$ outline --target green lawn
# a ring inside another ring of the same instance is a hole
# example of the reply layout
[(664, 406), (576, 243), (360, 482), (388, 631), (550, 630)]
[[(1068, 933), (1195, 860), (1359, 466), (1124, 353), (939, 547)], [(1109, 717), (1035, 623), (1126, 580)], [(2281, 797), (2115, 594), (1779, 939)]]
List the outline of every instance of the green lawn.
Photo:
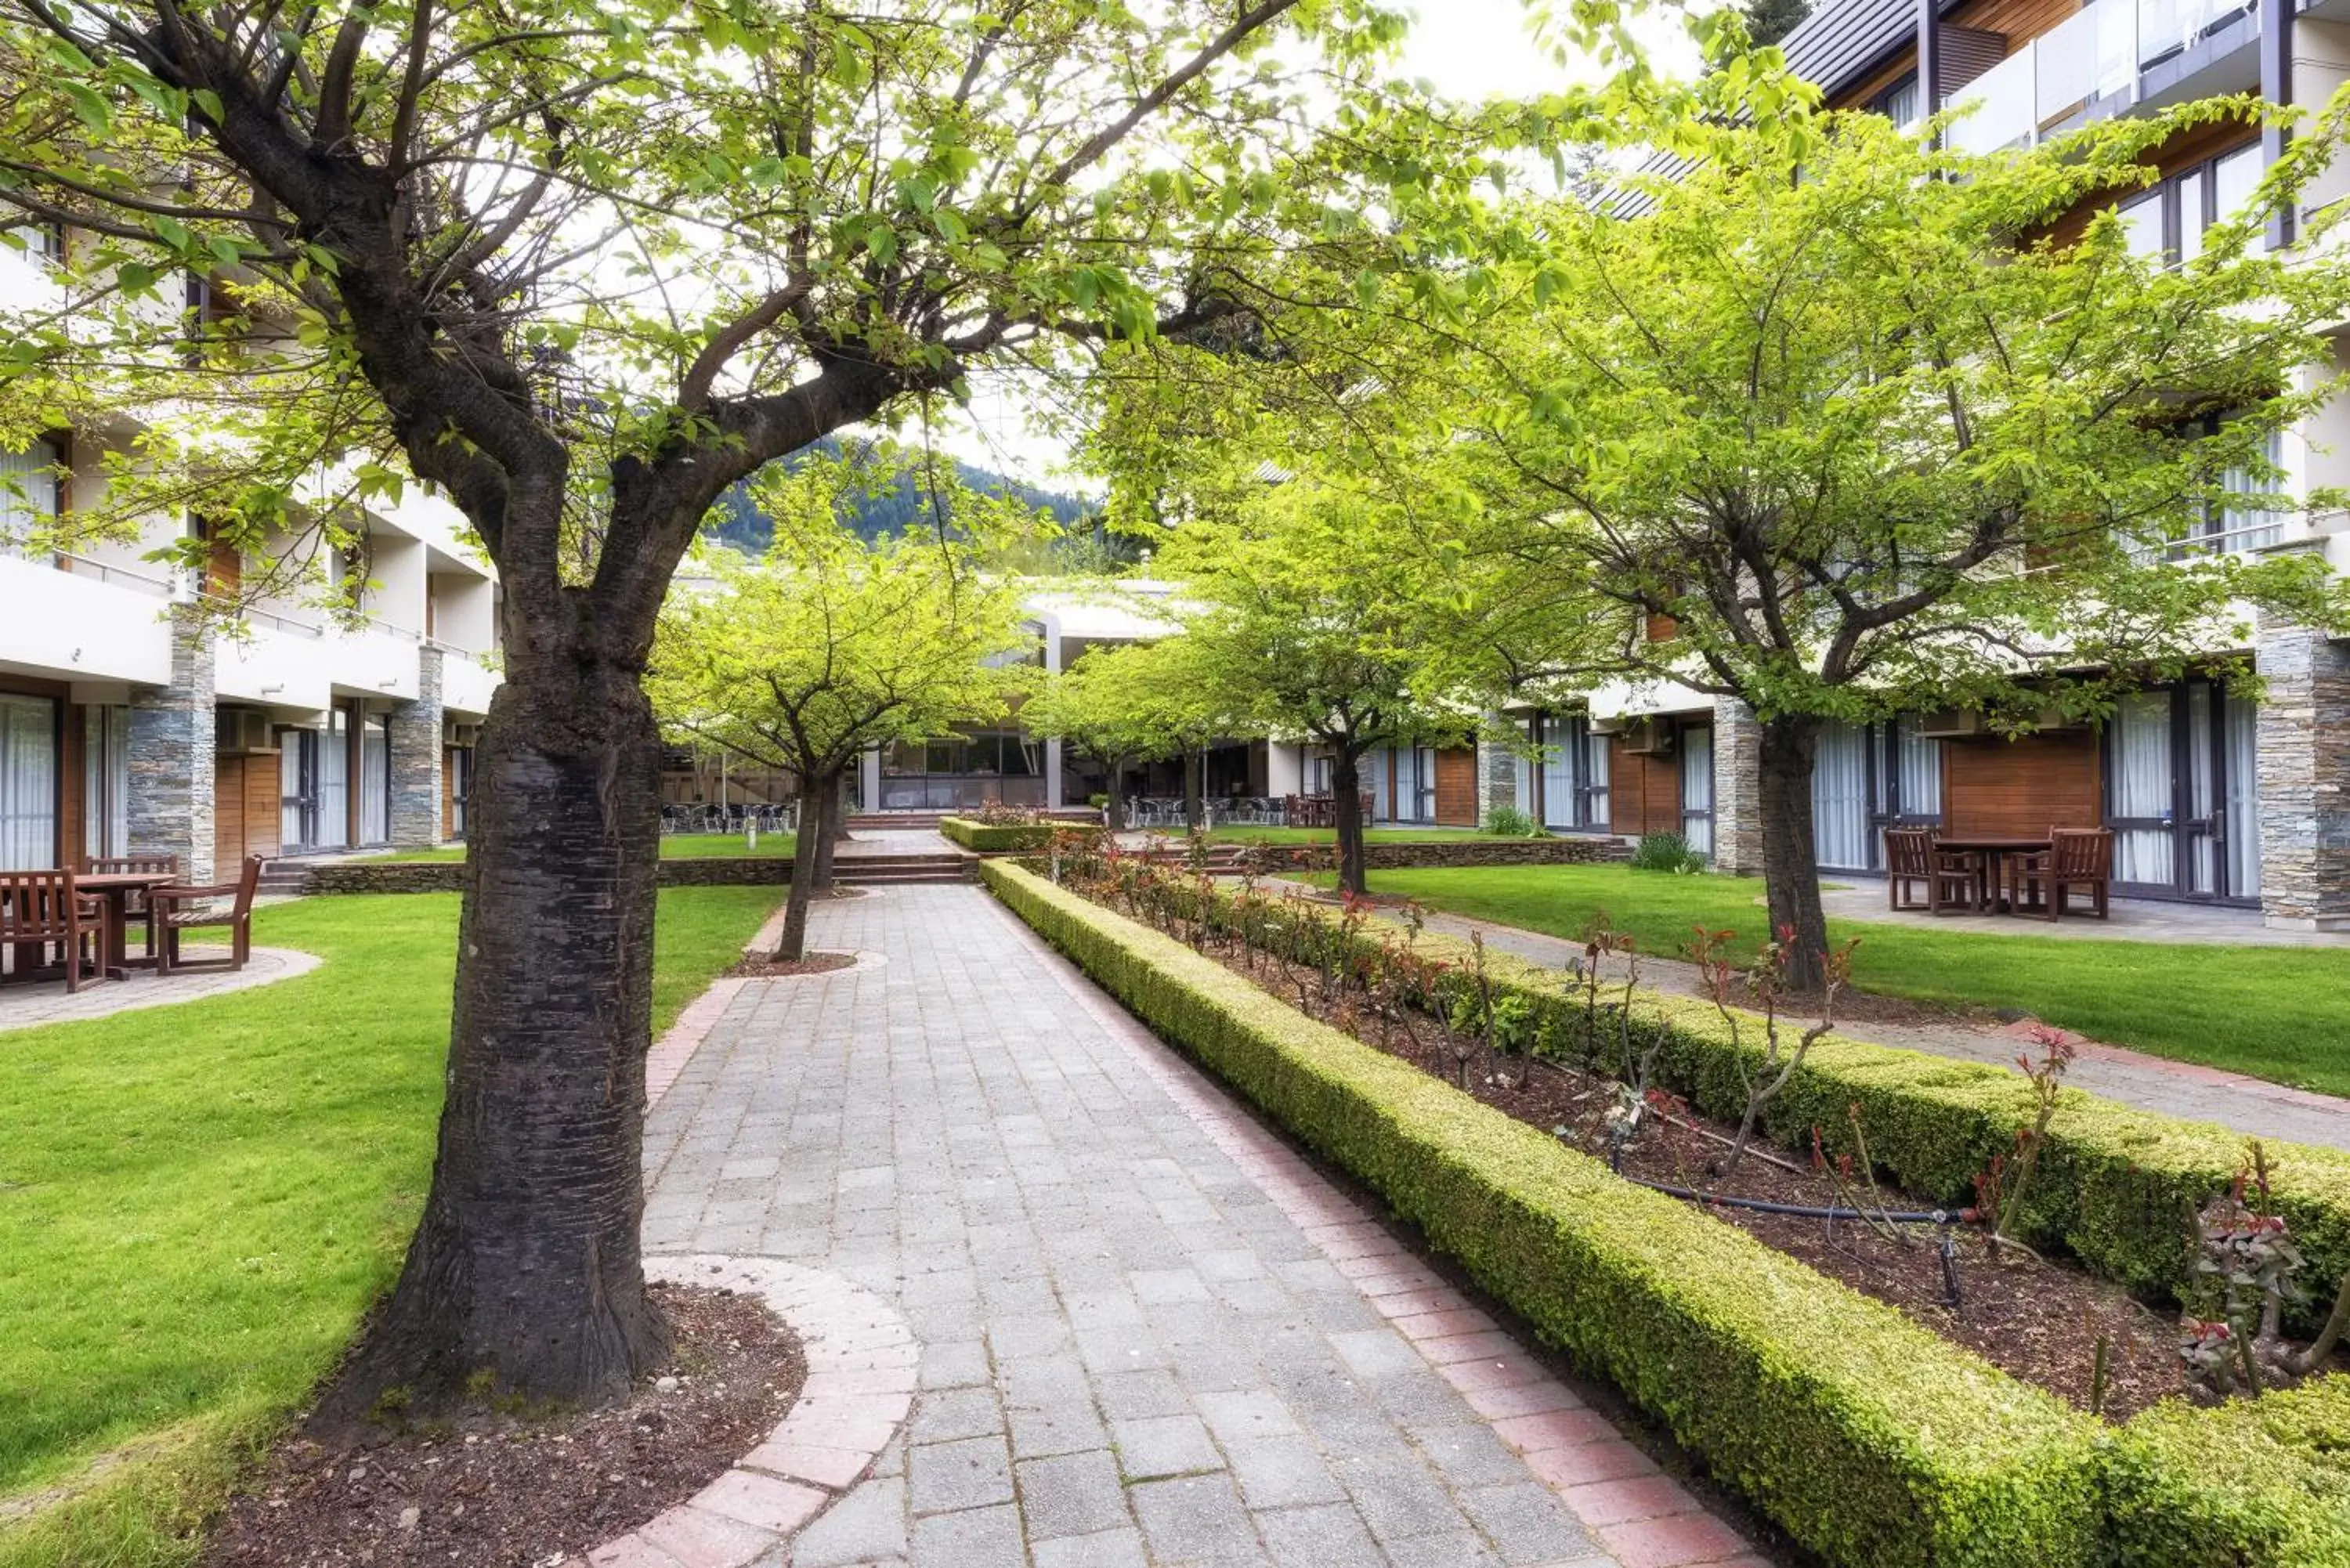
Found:
[[(736, 857), (789, 857), (795, 845), (794, 834), (761, 834), (754, 848), (747, 846), (743, 836), (735, 834), (677, 836), (665, 836), (661, 840), (661, 857), (667, 859), (690, 859)], [(377, 858), (382, 863), (454, 862), (465, 859), (465, 846), (460, 844), (432, 849), (399, 851)]]
[[(2097, 1040), (2331, 1093), (2350, 1095), (2350, 1059), (2340, 1047), (2350, 1035), (2350, 949), (2217, 946), (1963, 933), (1877, 922), (1834, 921), (1832, 937), (1862, 936), (1855, 976), (1867, 990), (1928, 1000), (2021, 1009)], [(1577, 938), (1598, 909), (1649, 951), (1679, 956), (1697, 925), (1736, 931), (1746, 952), (1766, 931), (1760, 880), (1713, 876), (1679, 876), (1608, 866), (1404, 870), (1374, 874), (1377, 892), (1415, 898), (1433, 908), (1568, 938)]]
[[(193, 1555), (188, 1525), (224, 1488), (239, 1462), (332, 1364), (370, 1298), (390, 1281), (422, 1196), (440, 1100), (453, 959), (454, 896), (311, 898), (256, 912), (255, 941), (311, 950), (327, 961), (309, 975), (229, 996), (0, 1036), (0, 1565), (16, 1568), (177, 1563)], [(661, 897), (654, 985), (657, 1030), (731, 962), (775, 904), (772, 888), (679, 888)], [(82, 1477), (93, 1458), (110, 1453), (134, 1456), (68, 1502), (12, 1524), (9, 1500)]]

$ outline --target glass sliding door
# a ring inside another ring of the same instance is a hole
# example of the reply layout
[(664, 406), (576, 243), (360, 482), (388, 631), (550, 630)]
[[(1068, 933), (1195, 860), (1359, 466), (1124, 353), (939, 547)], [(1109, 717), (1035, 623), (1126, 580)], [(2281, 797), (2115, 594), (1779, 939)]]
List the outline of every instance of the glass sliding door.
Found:
[(59, 759), (57, 702), (52, 698), (0, 693), (0, 869), (45, 869), (58, 866)]
[(364, 714), (359, 718), (361, 785), (360, 789), (359, 844), (365, 846), (388, 844), (390, 837), (390, 779), (388, 714)]
[(350, 799), (349, 791), (350, 734), (348, 711), (338, 707), (329, 711), (327, 726), (316, 735), (317, 757), (315, 834), (310, 846), (324, 849), (348, 848), (350, 844)]
[(1579, 715), (1543, 715), (1539, 737), (1544, 747), (1540, 762), (1540, 817), (1545, 826), (1563, 831), (1605, 832), (1608, 826), (1608, 737), (1592, 734), (1587, 716)]
[(84, 854), (92, 857), (116, 857), (128, 854), (129, 733), (130, 710), (124, 705), (90, 705), (83, 708)]
[(1824, 869), (1863, 871), (1875, 868), (1877, 861), (1873, 826), (1875, 791), (1869, 753), (1871, 734), (1866, 727), (1833, 722), (1824, 725), (1818, 742), (1813, 780), (1813, 809), (1817, 864)]
[(317, 803), (315, 790), (317, 732), (306, 730), (281, 727), (277, 732), (279, 740), (281, 809), (280, 841), (282, 849), (289, 853), (309, 846), (315, 838)]
[(2193, 680), (2127, 694), (2117, 705), (2105, 734), (2105, 823), (2115, 835), (2114, 878), (2116, 888), (2137, 896), (2211, 901), (2251, 902), (2259, 894), (2256, 707), (2211, 680)]
[(1713, 851), (1714, 827), (1713, 732), (1711, 723), (1686, 725), (1680, 732), (1682, 815), (1682, 834), (1690, 850), (1709, 857)]

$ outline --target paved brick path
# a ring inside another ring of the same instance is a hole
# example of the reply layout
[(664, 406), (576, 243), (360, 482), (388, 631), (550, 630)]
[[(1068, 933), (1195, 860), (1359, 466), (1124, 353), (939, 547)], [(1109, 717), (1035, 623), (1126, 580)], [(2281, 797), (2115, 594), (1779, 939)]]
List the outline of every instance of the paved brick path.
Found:
[(915, 1568), (1115, 1568), (1138, 1563), (1295, 1564), (1327, 1568), (1760, 1564), (1762, 1561), (1479, 1313), (973, 888), (913, 886), (816, 909), (816, 943), (883, 957), (854, 972), (743, 984), (654, 1110), (648, 1130), (648, 1251), (775, 1256), (841, 1275), (897, 1303), (921, 1344), (919, 1392), (905, 1438), (790, 1547), (794, 1568), (905, 1563)]
[[(318, 967), (317, 956), (292, 950), (255, 948), (242, 971), (220, 968), (187, 970), (164, 978), (147, 969), (133, 969), (126, 981), (86, 981), (79, 992), (68, 993), (62, 980), (38, 981), (0, 989), (0, 1032), (109, 1016), (115, 1013), (188, 1002), (296, 977)], [(228, 957), (228, 948), (191, 945), (185, 950), (190, 961), (207, 961)]]

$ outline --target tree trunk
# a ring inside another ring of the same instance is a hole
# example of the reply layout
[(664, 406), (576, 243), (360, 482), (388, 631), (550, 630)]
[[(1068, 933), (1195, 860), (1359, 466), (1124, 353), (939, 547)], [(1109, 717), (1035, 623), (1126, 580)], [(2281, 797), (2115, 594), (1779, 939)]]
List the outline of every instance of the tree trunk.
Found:
[(1184, 760), (1185, 817), (1187, 827), (1196, 830), (1203, 826), (1203, 794), (1204, 753), (1196, 747), (1186, 751)]
[(802, 808), (795, 844), (784, 926), (773, 957), (779, 961), (795, 961), (806, 955), (806, 936), (809, 904), (816, 885), (818, 846), (825, 843), (829, 809), (821, 780), (804, 780)]
[(1769, 919), (1773, 933), (1792, 932), (1787, 982), (1798, 991), (1814, 991), (1823, 983), (1827, 940), (1819, 887), (1813, 812), (1813, 778), (1820, 725), (1815, 718), (1795, 715), (1761, 722), (1758, 788)]
[(1359, 757), (1348, 747), (1336, 748), (1333, 767), (1334, 815), (1336, 841), (1338, 886), (1343, 892), (1359, 896), (1367, 894), (1364, 826), (1361, 810), (1358, 764)]
[(847, 837), (841, 774), (835, 772), (827, 775), (817, 789), (824, 801), (822, 828), (813, 840), (813, 890), (828, 894), (835, 887), (834, 861), (837, 845)]
[(399, 1279), (318, 1413), (322, 1422), (363, 1419), (395, 1388), (413, 1411), (475, 1393), (483, 1386), (588, 1403), (619, 1398), (668, 1355), (668, 1327), (644, 1294), (639, 1250), (642, 1129), (659, 842), (659, 736), (635, 669), (608, 658), (577, 632), (552, 637), (539, 658), (512, 658), (476, 753), (450, 1048), (432, 1184)]

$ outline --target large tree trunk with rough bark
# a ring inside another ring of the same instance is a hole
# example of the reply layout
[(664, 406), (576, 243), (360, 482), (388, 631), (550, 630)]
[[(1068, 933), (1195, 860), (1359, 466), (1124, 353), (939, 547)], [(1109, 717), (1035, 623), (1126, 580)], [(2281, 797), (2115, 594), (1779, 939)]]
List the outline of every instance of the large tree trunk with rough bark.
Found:
[(636, 668), (606, 651), (608, 631), (582, 626), (567, 636), (512, 637), (506, 679), (493, 699), (473, 774), (451, 1044), (432, 1186), (399, 1280), (319, 1413), (325, 1422), (363, 1418), (390, 1389), (420, 1409), (484, 1385), (589, 1402), (618, 1397), (667, 1354), (668, 1327), (646, 1297), (640, 1265), (641, 1143), (659, 843), (659, 735)]
[(1184, 757), (1184, 784), (1185, 815), (1187, 827), (1197, 830), (1204, 826), (1203, 786), (1204, 753), (1200, 748), (1187, 748)]
[(1811, 992), (1823, 983), (1827, 940), (1820, 892), (1813, 815), (1813, 780), (1820, 725), (1814, 717), (1793, 716), (1762, 721), (1758, 759), (1758, 789), (1768, 911), (1773, 932), (1793, 933), (1786, 979), (1793, 988)]
[(805, 957), (809, 904), (816, 888), (819, 860), (818, 846), (826, 841), (831, 807), (821, 779), (804, 779), (802, 807), (792, 858), (792, 867), (782, 932), (773, 955), (779, 961), (794, 961)]
[(1359, 784), (1359, 757), (1350, 747), (1341, 746), (1336, 750), (1333, 771), (1334, 816), (1336, 842), (1338, 886), (1342, 891), (1360, 897), (1367, 892), (1364, 849), (1365, 842)]

